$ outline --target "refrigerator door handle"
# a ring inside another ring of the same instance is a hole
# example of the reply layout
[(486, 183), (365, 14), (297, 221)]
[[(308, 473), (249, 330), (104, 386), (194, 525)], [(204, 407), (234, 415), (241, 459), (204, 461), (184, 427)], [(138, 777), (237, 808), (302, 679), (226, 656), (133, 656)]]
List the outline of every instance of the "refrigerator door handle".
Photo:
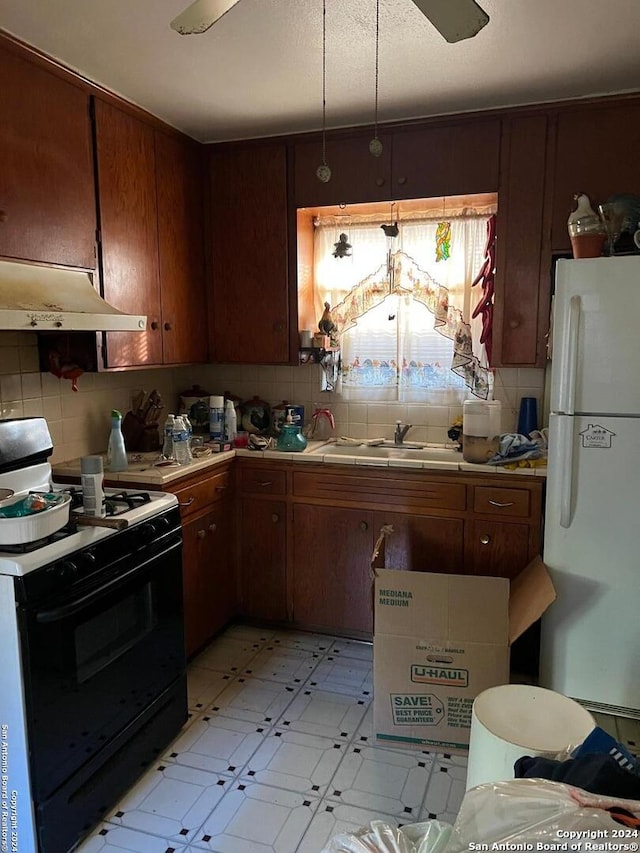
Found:
[(570, 297), (569, 310), (565, 317), (561, 337), (563, 344), (561, 356), (561, 362), (565, 365), (565, 369), (561, 371), (558, 381), (558, 411), (565, 414), (574, 414), (575, 408), (575, 401), (578, 349), (578, 336), (581, 307), (581, 299), (579, 295), (574, 295)]
[(558, 418), (558, 443), (559, 447), (555, 457), (562, 460), (562, 467), (560, 477), (560, 527), (565, 528), (570, 528), (572, 517), (573, 477), (573, 450), (574, 444), (573, 440), (574, 418)]

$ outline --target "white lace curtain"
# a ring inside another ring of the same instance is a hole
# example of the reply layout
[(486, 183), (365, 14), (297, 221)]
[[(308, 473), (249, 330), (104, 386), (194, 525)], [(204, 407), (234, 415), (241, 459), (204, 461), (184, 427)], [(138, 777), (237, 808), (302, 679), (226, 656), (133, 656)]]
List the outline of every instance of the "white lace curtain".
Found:
[[(466, 398), (468, 385), (479, 396), (490, 396), (491, 376), (484, 347), (480, 342), (481, 320), (471, 320), (473, 309), (482, 296), (478, 287), (470, 287), (483, 263), (487, 231), (487, 215), (447, 218), (451, 225), (449, 258), (436, 261), (436, 220), (402, 221), (396, 238), (388, 239), (378, 223), (353, 224), (347, 216), (319, 222), (315, 230), (314, 261), (316, 308), (319, 312), (323, 302), (329, 302), (341, 334), (342, 362), (342, 394), (346, 399), (453, 402)], [(350, 256), (337, 258), (332, 255), (342, 232), (351, 244)], [(466, 355), (458, 357), (463, 347)]]

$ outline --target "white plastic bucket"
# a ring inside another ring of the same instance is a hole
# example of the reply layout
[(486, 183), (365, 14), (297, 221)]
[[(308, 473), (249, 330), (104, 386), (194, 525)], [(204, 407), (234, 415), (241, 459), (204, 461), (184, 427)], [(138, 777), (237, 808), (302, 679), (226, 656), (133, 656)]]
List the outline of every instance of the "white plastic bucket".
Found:
[(467, 790), (483, 783), (514, 779), (514, 763), (519, 757), (545, 755), (552, 758), (562, 751), (580, 745), (596, 725), (592, 715), (575, 701), (551, 690), (529, 685), (504, 685), (485, 690), (477, 696), (473, 704), (468, 761)]

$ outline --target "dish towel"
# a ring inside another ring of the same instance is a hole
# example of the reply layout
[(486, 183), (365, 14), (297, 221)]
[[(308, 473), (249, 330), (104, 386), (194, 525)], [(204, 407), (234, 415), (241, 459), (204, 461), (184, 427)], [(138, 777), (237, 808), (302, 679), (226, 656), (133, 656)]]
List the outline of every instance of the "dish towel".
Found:
[(500, 436), (498, 452), (489, 460), (487, 464), (498, 465), (508, 464), (515, 461), (523, 459), (537, 459), (543, 457), (546, 452), (546, 448), (541, 441), (531, 441), (527, 436), (516, 433), (508, 433)]

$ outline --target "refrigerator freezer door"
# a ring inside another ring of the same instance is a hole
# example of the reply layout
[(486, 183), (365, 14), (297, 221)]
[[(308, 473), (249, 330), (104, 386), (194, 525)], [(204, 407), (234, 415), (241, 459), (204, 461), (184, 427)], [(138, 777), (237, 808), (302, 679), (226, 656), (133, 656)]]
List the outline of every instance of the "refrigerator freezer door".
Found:
[(640, 368), (637, 362), (640, 309), (640, 257), (616, 257), (578, 260), (559, 260), (556, 266), (556, 283), (553, 330), (554, 344), (551, 374), (551, 411), (570, 414), (599, 412), (611, 414), (640, 415)]
[[(637, 484), (640, 480), (640, 418), (550, 415), (549, 457), (544, 545), (544, 560), (549, 569), (558, 597), (542, 618), (540, 684), (573, 698), (640, 712), (640, 681), (638, 667), (640, 656), (640, 521)], [(566, 435), (573, 438), (570, 468), (566, 463)], [(568, 527), (560, 525), (564, 510)]]

